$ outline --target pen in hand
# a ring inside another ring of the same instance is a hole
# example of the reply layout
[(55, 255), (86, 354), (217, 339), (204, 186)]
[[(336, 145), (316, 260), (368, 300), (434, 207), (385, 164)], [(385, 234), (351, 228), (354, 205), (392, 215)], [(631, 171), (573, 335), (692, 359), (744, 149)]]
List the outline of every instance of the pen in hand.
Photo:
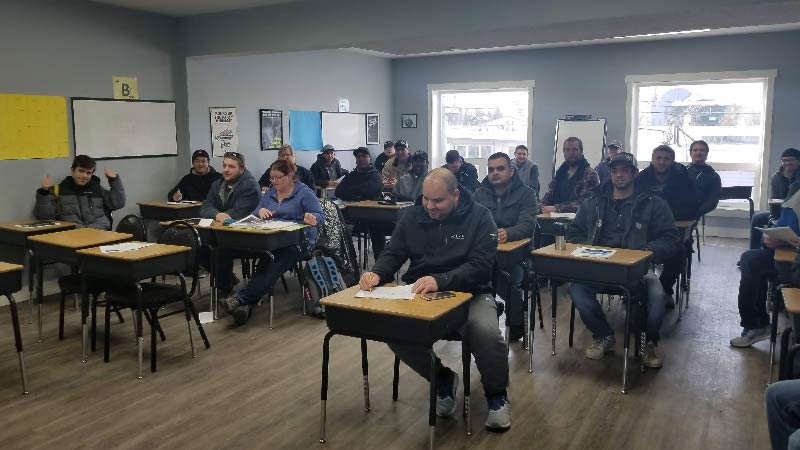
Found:
[(371, 272), (369, 275), (370, 284), (370, 288), (369, 291), (372, 292), (373, 288), (372, 284), (373, 280), (373, 275)]

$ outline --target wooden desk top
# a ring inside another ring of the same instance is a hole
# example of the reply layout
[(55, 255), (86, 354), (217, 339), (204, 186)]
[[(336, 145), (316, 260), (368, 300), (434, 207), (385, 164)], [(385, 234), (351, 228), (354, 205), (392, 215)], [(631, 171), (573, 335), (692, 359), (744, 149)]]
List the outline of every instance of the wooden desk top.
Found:
[(397, 210), (412, 206), (414, 204), (388, 205), (380, 204), (375, 200), (364, 200), (366, 201), (351, 202), (347, 202), (346, 205), (348, 208), (359, 207), (365, 208), (386, 209), (392, 209)]
[[(226, 226), (218, 222), (214, 222), (214, 224), (210, 228), (216, 232), (224, 232), (245, 233), (254, 234), (269, 235), (281, 233), (288, 231), (285, 229), (264, 229), (248, 228), (234, 227)], [(289, 231), (296, 231), (295, 227), (288, 230)], [(302, 227), (306, 227), (308, 225), (302, 225)], [(197, 228), (203, 228), (202, 226)]]
[(796, 288), (790, 288), (782, 288), (781, 291), (784, 301), (787, 312), (794, 314), (800, 314), (800, 289)]
[(679, 221), (675, 221), (675, 224), (677, 228), (689, 228), (693, 226), (697, 223), (697, 220), (683, 220)]
[[(551, 213), (541, 213), (537, 215), (537, 218), (543, 220), (553, 220), (568, 221), (572, 221), (573, 219), (574, 218), (560, 216), (562, 217), (555, 217), (551, 216)], [(564, 214), (562, 213), (555, 213), (558, 214)], [(570, 213), (573, 214), (575, 213)]]
[(79, 228), (81, 229), (70, 230), (28, 237), (30, 241), (46, 244), (75, 249), (91, 247), (132, 238), (132, 234), (114, 232), (94, 229), (90, 228)]
[(324, 298), (319, 301), (322, 305), (370, 312), (380, 314), (405, 317), (428, 321), (434, 320), (472, 298), (472, 295), (468, 293), (454, 292), (455, 296), (450, 298), (432, 301), (423, 300), (419, 294), (412, 300), (405, 300), (362, 298), (353, 297), (359, 290), (358, 286), (354, 286), (345, 290)]
[(32, 228), (24, 228), (17, 226), (20, 225), (36, 222), (40, 220), (22, 220), (20, 221), (0, 223), (0, 229), (2, 229), (20, 233), (29, 234), (33, 233), (40, 234), (47, 232), (52, 232), (56, 231), (72, 229), (76, 227), (75, 223), (64, 221), (56, 221), (56, 225), (47, 226)]
[(202, 206), (202, 202), (198, 201), (194, 203), (168, 204), (168, 201), (159, 201), (155, 202), (140, 202), (136, 205), (143, 206), (156, 207), (160, 208), (171, 209), (180, 209), (193, 208)]
[(507, 242), (502, 244), (498, 244), (497, 249), (498, 252), (511, 252), (520, 248), (530, 243), (532, 239), (530, 238), (526, 238), (520, 240)]
[(598, 258), (592, 258), (573, 256), (571, 254), (577, 247), (600, 248), (607, 249), (611, 247), (604, 247), (588, 245), (581, 245), (570, 243), (566, 243), (566, 250), (556, 250), (554, 244), (532, 251), (533, 256), (539, 256), (554, 257), (579, 261), (591, 262), (632, 266), (645, 260), (652, 256), (652, 252), (648, 251), (613, 248), (617, 252), (608, 259)]
[(794, 248), (788, 247), (776, 248), (774, 256), (774, 261), (780, 263), (793, 263), (798, 252)]
[(94, 256), (113, 260), (136, 261), (140, 261), (173, 254), (191, 251), (191, 247), (162, 244), (154, 244), (138, 250), (123, 252), (118, 252), (103, 254), (99, 247), (93, 247), (76, 251), (79, 255)]
[(0, 262), (0, 274), (5, 273), (17, 271), (21, 271), (23, 268), (23, 266), (15, 264), (6, 263), (4, 262)]

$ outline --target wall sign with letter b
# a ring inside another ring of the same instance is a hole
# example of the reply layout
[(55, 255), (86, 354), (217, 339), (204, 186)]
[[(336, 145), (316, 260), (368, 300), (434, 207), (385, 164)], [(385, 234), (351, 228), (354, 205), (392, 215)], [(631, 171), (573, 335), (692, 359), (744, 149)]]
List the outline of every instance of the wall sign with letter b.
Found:
[(113, 89), (114, 99), (130, 99), (139, 100), (138, 81), (137, 77), (131, 77), (113, 76)]

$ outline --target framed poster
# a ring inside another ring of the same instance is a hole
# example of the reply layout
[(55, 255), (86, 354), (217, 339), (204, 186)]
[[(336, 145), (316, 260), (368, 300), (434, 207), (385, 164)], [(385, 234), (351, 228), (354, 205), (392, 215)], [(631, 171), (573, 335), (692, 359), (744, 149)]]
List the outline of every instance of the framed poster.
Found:
[(210, 107), (210, 119), (212, 147), (212, 157), (222, 157), (225, 152), (238, 152), (238, 124), (236, 111), (237, 107)]
[(417, 114), (401, 114), (401, 128), (417, 128)]
[(261, 150), (279, 150), (283, 144), (283, 129), (282, 118), (283, 114), (282, 110), (263, 109), (259, 109), (261, 137)]
[(366, 116), (366, 133), (367, 135), (366, 142), (368, 145), (373, 144), (380, 144), (379, 119), (379, 114), (367, 113)]

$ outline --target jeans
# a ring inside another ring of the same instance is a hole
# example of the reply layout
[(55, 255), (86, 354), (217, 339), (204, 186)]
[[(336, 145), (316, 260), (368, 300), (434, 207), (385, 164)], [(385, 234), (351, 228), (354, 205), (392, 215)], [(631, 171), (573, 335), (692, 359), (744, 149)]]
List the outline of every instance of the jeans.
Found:
[[(521, 285), (524, 275), (524, 270), (523, 265), (519, 264), (506, 271), (510, 276), (510, 287), (508, 284), (508, 279), (504, 276), (498, 276), (498, 294), (505, 302), (505, 307), (508, 325), (513, 326), (522, 326), (524, 322), (523, 306), (522, 297)], [(506, 298), (508, 294), (510, 288), (510, 298)]]
[[(594, 338), (598, 339), (614, 335), (614, 331), (607, 321), (601, 305), (596, 299), (596, 295), (602, 288), (591, 285), (570, 283), (568, 290), (573, 303), (578, 311), (583, 322), (592, 333)], [(646, 326), (647, 341), (657, 343), (660, 337), (659, 332), (665, 315), (664, 292), (660, 282), (651, 269), (644, 277), (646, 291), (646, 311), (647, 315)]]
[(770, 324), (766, 303), (767, 297), (767, 283), (769, 279), (777, 274), (774, 263), (774, 250), (765, 248), (745, 251), (740, 258), (740, 267), (741, 275), (738, 298), (738, 305), (740, 316), (740, 325), (747, 329), (762, 328)]
[(659, 279), (665, 294), (670, 295), (674, 295), (674, 290), (673, 288), (678, 279), (684, 260), (686, 257), (686, 251), (682, 245), (680, 250), (674, 255), (666, 259), (663, 264), (663, 269)]
[(251, 280), (246, 287), (239, 290), (236, 295), (241, 303), (253, 306), (257, 304), (261, 298), (271, 291), (274, 284), (283, 273), (294, 267), (297, 262), (307, 255), (307, 252), (302, 251), (298, 245), (293, 245), (272, 251), (274, 258), (273, 262), (263, 256), (259, 261)]
[(800, 426), (800, 380), (787, 380), (774, 383), (767, 388), (765, 398), (768, 426), (772, 450), (800, 450), (800, 435), (797, 431)]
[(760, 249), (762, 241), (762, 232), (755, 229), (755, 227), (764, 228), (768, 224), (770, 217), (770, 212), (765, 211), (763, 212), (756, 212), (753, 216), (751, 220), (750, 229), (750, 249)]
[[(229, 291), (232, 287), (232, 280), (234, 259), (246, 257), (250, 255), (248, 252), (226, 249), (217, 249), (214, 256), (216, 258), (214, 270), (215, 284), (216, 288), (222, 291)], [(199, 252), (199, 257), (200, 265), (211, 273), (211, 250), (206, 246), (201, 246)]]
[[(508, 349), (500, 333), (498, 322), (496, 304), (491, 295), (481, 294), (473, 297), (469, 304), (469, 318), (467, 324), (459, 331), (462, 338), (467, 340), (471, 352), (474, 356), (476, 365), (480, 374), (484, 391), (487, 396), (505, 394), (509, 381)], [(430, 358), (427, 352), (419, 347), (400, 344), (389, 344), (390, 349), (406, 364), (423, 377), (428, 379), (430, 371)], [(437, 358), (437, 364), (441, 370), (441, 361)]]

